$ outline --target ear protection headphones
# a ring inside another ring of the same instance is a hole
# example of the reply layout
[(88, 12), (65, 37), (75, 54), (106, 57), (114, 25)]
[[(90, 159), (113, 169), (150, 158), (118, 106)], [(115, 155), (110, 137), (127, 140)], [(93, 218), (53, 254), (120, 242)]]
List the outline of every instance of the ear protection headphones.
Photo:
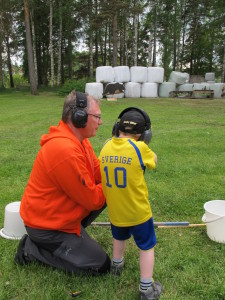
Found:
[(76, 128), (85, 128), (86, 126), (88, 115), (86, 108), (87, 108), (87, 98), (85, 94), (81, 92), (76, 92), (76, 104), (74, 104), (70, 105), (70, 107), (73, 111), (72, 110), (71, 120), (73, 124)]
[(129, 111), (134, 110), (138, 111), (144, 118), (145, 122), (145, 125), (139, 128), (138, 132), (132, 131), (125, 131), (132, 134), (136, 134), (139, 133), (140, 130), (141, 134), (141, 135), (139, 139), (137, 140), (142, 141), (143, 141), (147, 144), (149, 144), (151, 140), (152, 136), (151, 127), (151, 122), (149, 117), (147, 113), (143, 110), (139, 108), (135, 107), (130, 107), (123, 110), (118, 117), (119, 120), (114, 124), (112, 131), (112, 135), (118, 137), (119, 135), (120, 125), (119, 127), (120, 120), (125, 113)]

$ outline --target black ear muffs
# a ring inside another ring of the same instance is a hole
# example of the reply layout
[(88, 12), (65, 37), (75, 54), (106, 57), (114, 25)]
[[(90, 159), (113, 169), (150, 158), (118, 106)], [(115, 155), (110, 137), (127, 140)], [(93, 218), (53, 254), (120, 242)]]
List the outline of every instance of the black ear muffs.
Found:
[(142, 133), (142, 134), (138, 140), (140, 141), (144, 141), (147, 145), (150, 143), (152, 137), (152, 133), (150, 129), (146, 130)]
[[(118, 137), (119, 135), (119, 124), (120, 120), (125, 113), (131, 110), (136, 110), (141, 113), (145, 120), (145, 124), (143, 130), (144, 130), (139, 139), (139, 141), (143, 141), (147, 144), (149, 144), (151, 140), (152, 136), (151, 127), (151, 122), (149, 117), (147, 113), (141, 109), (136, 107), (130, 107), (123, 110), (118, 117), (119, 120), (116, 122), (115, 123), (112, 130), (112, 136), (114, 136)], [(131, 132), (130, 132), (131, 134), (133, 133)]]
[(71, 120), (73, 124), (76, 128), (85, 128), (87, 123), (88, 115), (86, 108), (87, 108), (87, 98), (85, 94), (80, 92), (76, 92), (76, 105), (72, 105), (70, 106), (73, 111), (71, 116)]

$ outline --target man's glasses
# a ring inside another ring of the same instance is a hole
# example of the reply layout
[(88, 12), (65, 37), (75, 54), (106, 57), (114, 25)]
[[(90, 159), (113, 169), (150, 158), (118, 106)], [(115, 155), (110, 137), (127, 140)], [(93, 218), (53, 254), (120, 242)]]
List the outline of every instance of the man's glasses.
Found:
[(94, 114), (89, 114), (91, 113), (87, 114), (90, 115), (98, 119), (98, 122), (100, 122), (101, 118), (101, 116), (98, 116)]

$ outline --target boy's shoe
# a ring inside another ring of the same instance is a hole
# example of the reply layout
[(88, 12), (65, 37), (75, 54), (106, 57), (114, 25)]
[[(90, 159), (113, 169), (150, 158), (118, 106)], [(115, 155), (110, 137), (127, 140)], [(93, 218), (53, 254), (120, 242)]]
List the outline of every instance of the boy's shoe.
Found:
[(162, 292), (162, 286), (159, 282), (155, 281), (157, 282), (153, 282), (151, 286), (144, 292), (140, 290), (140, 286), (139, 289), (139, 299), (142, 300), (155, 300), (159, 299), (160, 295)]
[(121, 271), (123, 270), (125, 265), (125, 261), (123, 260), (122, 262), (116, 265), (115, 266), (112, 262), (111, 267), (111, 271), (110, 269), (111, 274), (116, 275), (120, 275)]

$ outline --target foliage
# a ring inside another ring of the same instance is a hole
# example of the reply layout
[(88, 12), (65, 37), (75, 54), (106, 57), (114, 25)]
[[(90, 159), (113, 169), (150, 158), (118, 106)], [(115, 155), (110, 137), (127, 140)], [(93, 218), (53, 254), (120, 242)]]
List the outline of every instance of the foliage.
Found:
[[(24, 86), (28, 86), (29, 85), (28, 81), (24, 76), (19, 74), (15, 74), (13, 77), (14, 85), (15, 88)], [(6, 88), (9, 88), (10, 86), (10, 80), (8, 76), (5, 80), (5, 84)]]
[(59, 90), (59, 95), (66, 95), (70, 93), (71, 91), (75, 89), (76, 91), (85, 92), (85, 86), (87, 82), (92, 82), (96, 80), (92, 78), (81, 78), (83, 79), (79, 79), (67, 80)]
[[(217, 77), (221, 78), (222, 72), (225, 68), (224, 53), (225, 28), (224, 23), (224, 0), (217, 0), (213, 1), (203, 0), (196, 1), (192, 0), (141, 0), (135, 1), (127, 0), (119, 1), (81, 0), (77, 1), (73, 0), (64, 1), (60, 0), (53, 0), (53, 35), (54, 73), (57, 74), (58, 67), (60, 4), (62, 4), (61, 84), (70, 79), (92, 76), (96, 67), (104, 65), (113, 65), (113, 49), (117, 46), (116, 64), (134, 66), (134, 50), (137, 46), (137, 64), (144, 66), (150, 65), (164, 67), (166, 80), (172, 70), (183, 71), (196, 75), (203, 75), (207, 72), (215, 72)], [(27, 48), (25, 38), (24, 13), (22, 1), (2, 1), (0, 9), (0, 45), (0, 55), (7, 54), (3, 56), (3, 63), (0, 62), (0, 69), (7, 65), (10, 74), (10, 56), (15, 55), (20, 55), (22, 59), (24, 74), (28, 79)], [(39, 87), (44, 85), (48, 86), (50, 70), (49, 35), (49, 1), (32, 0), (28, 1), (34, 27), (33, 44), (35, 39)], [(139, 16), (137, 45), (134, 41), (134, 17)], [(117, 44), (113, 36), (113, 29), (117, 25)], [(117, 15), (117, 23), (113, 17)]]
[[(204, 212), (203, 206), (206, 201), (217, 199), (224, 199), (225, 178), (224, 173), (225, 166), (224, 153), (224, 128), (225, 120), (224, 111), (225, 99), (206, 100), (202, 99), (131, 99), (124, 98), (113, 102), (102, 100), (101, 107), (103, 122), (95, 138), (90, 139), (97, 155), (106, 139), (111, 136), (112, 126), (120, 112), (128, 106), (140, 107), (149, 113), (152, 123), (153, 138), (150, 147), (158, 154), (158, 166), (154, 172), (146, 172), (146, 181), (155, 222), (162, 221), (188, 221), (192, 223), (201, 223), (201, 219)], [(139, 254), (132, 238), (128, 241), (125, 253), (126, 266), (120, 277), (116, 277), (109, 275), (99, 277), (71, 276), (60, 271), (37, 263), (24, 266), (16, 265), (13, 260), (19, 242), (0, 238), (0, 299), (44, 300), (49, 299), (71, 299), (70, 292), (82, 290), (81, 299), (124, 300), (131, 300), (137, 298), (137, 289), (139, 282)], [(46, 91), (36, 96), (32, 96), (27, 92), (14, 92), (9, 90), (0, 94), (0, 133), (1, 137), (0, 152), (1, 183), (0, 188), (1, 199), (0, 206), (0, 229), (4, 226), (4, 208), (8, 203), (20, 200), (29, 177), (33, 162), (40, 147), (39, 143), (41, 135), (48, 132), (49, 126), (58, 124), (61, 114), (64, 99)], [(155, 248), (155, 260), (154, 279), (162, 282), (164, 290), (160, 300), (212, 300), (223, 300), (225, 293), (224, 253), (225, 245), (214, 242), (208, 238), (205, 226), (196, 228), (156, 229), (156, 234), (158, 242)], [(109, 227), (97, 227), (91, 226), (88, 230), (89, 234), (100, 243), (107, 252), (112, 256), (112, 239)], [(104, 222), (109, 220), (107, 210), (97, 219)]]

